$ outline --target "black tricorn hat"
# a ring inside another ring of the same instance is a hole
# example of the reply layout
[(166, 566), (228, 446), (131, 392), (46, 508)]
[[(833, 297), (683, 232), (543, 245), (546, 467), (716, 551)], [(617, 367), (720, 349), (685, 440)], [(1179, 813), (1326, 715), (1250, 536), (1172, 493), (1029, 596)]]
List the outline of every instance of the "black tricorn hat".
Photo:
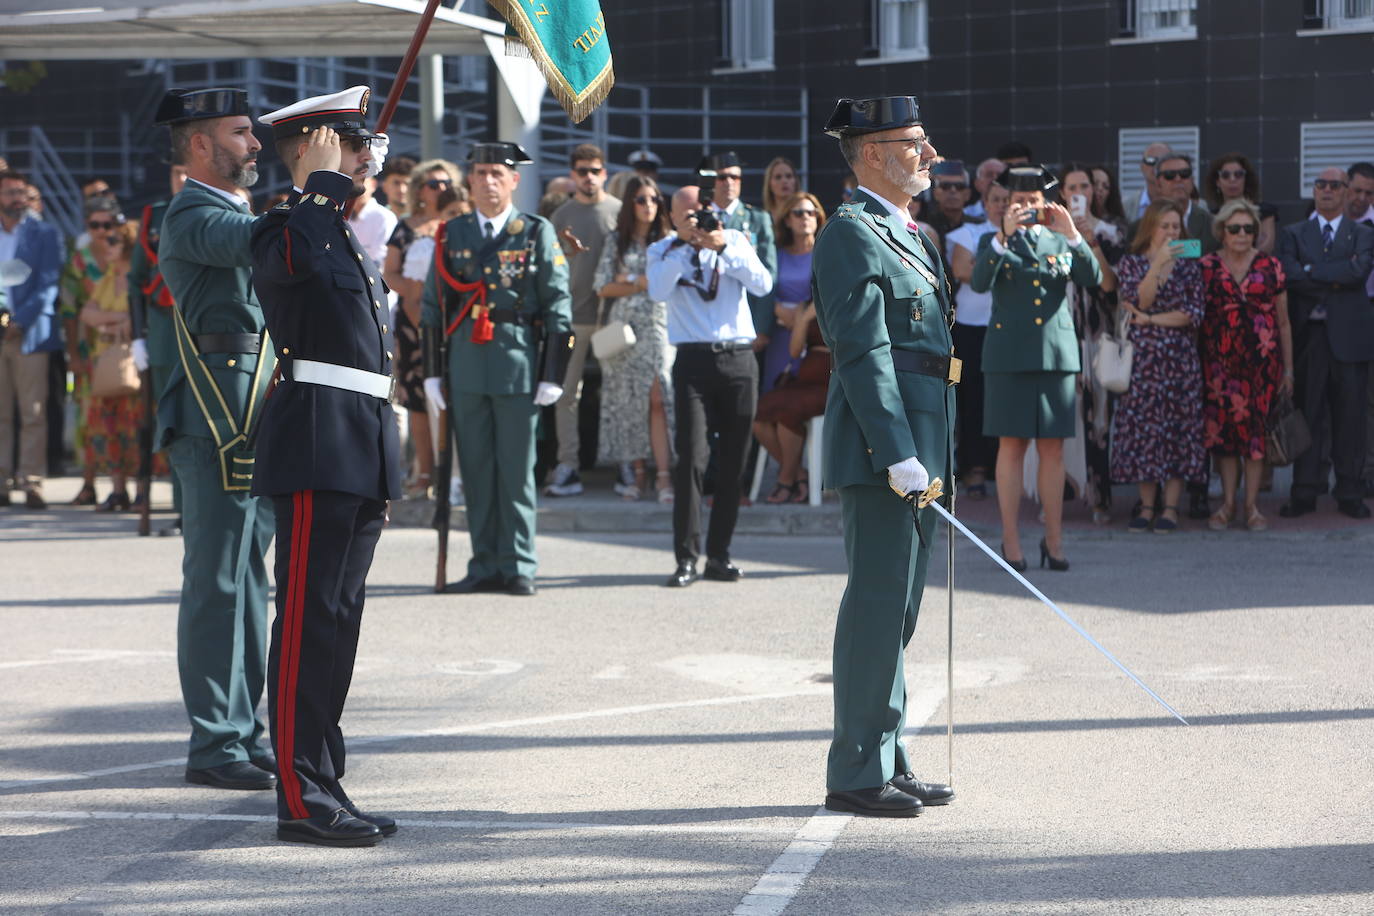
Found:
[(1038, 191), (1046, 192), (1058, 186), (1059, 182), (1055, 175), (1043, 165), (1037, 166), (1016, 166), (1005, 169), (997, 178), (997, 183), (1011, 191), (1032, 192)]
[(482, 163), (493, 164), (501, 164), (514, 169), (519, 164), (529, 163), (533, 161), (529, 155), (518, 144), (500, 141), (487, 141), (475, 143), (468, 155), (467, 161), (474, 164)]
[(697, 168), (698, 173), (717, 173), (724, 168), (743, 168), (744, 164), (737, 153), (733, 150), (707, 155), (701, 160)]
[(247, 90), (232, 88), (211, 88), (199, 90), (170, 89), (159, 103), (153, 122), (159, 125), (173, 125), (192, 121), (234, 116), (250, 116)]
[(917, 97), (912, 96), (895, 96), (867, 99), (838, 99), (835, 109), (823, 131), (831, 137), (838, 138), (912, 126), (922, 124)]

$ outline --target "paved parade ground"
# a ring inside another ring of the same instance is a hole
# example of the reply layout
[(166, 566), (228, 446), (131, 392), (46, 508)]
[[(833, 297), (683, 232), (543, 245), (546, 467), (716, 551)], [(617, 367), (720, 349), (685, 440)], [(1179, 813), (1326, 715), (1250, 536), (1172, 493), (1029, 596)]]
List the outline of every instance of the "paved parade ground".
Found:
[[(850, 818), (820, 811), (830, 719), (830, 644), (845, 564), (837, 536), (737, 536), (741, 584), (661, 588), (673, 564), (667, 534), (543, 534), (538, 597), (432, 595), (433, 532), (395, 527), (383, 535), (372, 573), (357, 670), (344, 723), (350, 749), (347, 788), (360, 807), (397, 816), (402, 830), (375, 849), (328, 849), (278, 843), (272, 792), (222, 792), (182, 782), (186, 731), (174, 659), (180, 541), (132, 536), (131, 520), (60, 509), (0, 514), (0, 628), (0, 910), (19, 913), (461, 913), (465, 914), (1368, 913), (1374, 910), (1374, 562), (1374, 528), (1312, 524), (1300, 533), (1189, 530), (1169, 537), (1075, 528), (1065, 540), (1072, 572), (1028, 575), (1193, 723), (1182, 727), (970, 545), (959, 543), (956, 629), (954, 803), (905, 822)], [(945, 572), (935, 563), (908, 665), (912, 692), (909, 743), (923, 779), (946, 778)], [(461, 577), (467, 535), (455, 532), (449, 578)]]

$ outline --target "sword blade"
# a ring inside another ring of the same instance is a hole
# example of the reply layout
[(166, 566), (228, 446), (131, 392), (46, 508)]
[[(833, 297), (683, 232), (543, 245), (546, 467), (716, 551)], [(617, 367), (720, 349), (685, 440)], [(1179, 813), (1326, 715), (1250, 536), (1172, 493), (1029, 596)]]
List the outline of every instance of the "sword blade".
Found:
[(1008, 564), (998, 553), (994, 551), (942, 506), (933, 500), (929, 505), (1002, 568), (1063, 620), (1163, 708), (1184, 725), (1189, 724), (1186, 719), (1098, 641), (1042, 592)]

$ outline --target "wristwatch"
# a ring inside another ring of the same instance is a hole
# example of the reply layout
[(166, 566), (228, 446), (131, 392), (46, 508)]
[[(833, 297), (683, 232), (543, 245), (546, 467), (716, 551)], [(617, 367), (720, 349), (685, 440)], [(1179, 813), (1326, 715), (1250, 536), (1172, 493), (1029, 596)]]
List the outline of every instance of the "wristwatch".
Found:
[(638, 274), (634, 273), (627, 273), (626, 278), (626, 282), (631, 285), (634, 285), (638, 280)]

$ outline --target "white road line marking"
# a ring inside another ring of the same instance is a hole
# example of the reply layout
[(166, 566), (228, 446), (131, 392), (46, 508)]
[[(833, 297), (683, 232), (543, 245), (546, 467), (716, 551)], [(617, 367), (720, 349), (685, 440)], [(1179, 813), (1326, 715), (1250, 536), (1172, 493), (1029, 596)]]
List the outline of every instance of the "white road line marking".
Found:
[[(392, 735), (350, 737), (347, 742), (353, 747), (371, 744), (406, 741), (424, 737), (451, 736), (501, 729), (548, 725), (557, 723), (681, 709), (721, 706), (829, 693), (829, 686), (775, 693), (740, 695), (684, 701), (621, 707), (511, 720), (506, 720)], [(136, 772), (186, 764), (182, 757), (92, 771), (0, 781), (0, 790), (34, 785), (85, 780), (107, 775)]]
[(805, 880), (851, 820), (852, 815), (829, 812), (821, 807), (806, 823), (779, 857), (770, 865), (753, 888), (733, 911), (733, 916), (775, 916), (782, 913), (799, 891)]
[(51, 658), (20, 660), (0, 662), (0, 670), (18, 669), (39, 666), (60, 664), (103, 662), (118, 660), (153, 660), (176, 657), (174, 652), (127, 650), (54, 650)]
[(618, 665), (606, 667), (592, 676), (595, 679), (624, 679), (627, 675), (627, 667)]
[[(722, 834), (736, 835), (741, 834), (773, 835), (787, 832), (788, 827), (753, 824), (620, 824), (588, 822), (493, 820), (398, 819), (398, 825), (409, 828), (465, 830), (552, 831), (564, 830), (615, 833)], [(0, 815), (11, 819), (68, 821), (75, 820), (116, 821), (162, 821), (223, 822), (275, 824), (278, 818), (270, 815), (224, 814), (193, 812), (111, 811), (7, 811), (0, 808)]]
[[(784, 912), (801, 889), (805, 881), (851, 820), (853, 815), (831, 813), (822, 807), (808, 820), (789, 845), (768, 868), (733, 912), (733, 916), (778, 916)], [(913, 735), (930, 720), (945, 698), (944, 689), (924, 689), (919, 691), (917, 701), (908, 703), (906, 732)]]

